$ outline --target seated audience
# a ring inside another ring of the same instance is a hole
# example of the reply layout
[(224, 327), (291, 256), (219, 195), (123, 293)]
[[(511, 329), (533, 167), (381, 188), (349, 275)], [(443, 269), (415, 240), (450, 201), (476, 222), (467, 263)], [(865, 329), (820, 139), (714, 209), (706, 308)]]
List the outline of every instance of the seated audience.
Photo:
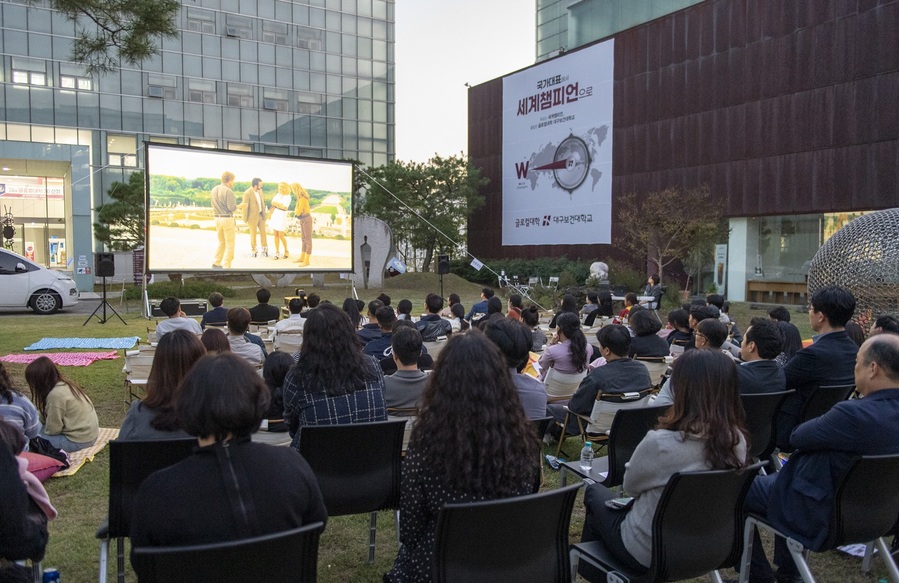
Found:
[(310, 313), (320, 305), (321, 299), (318, 294), (312, 293), (306, 297), (304, 302), (307, 309), (302, 312), (301, 314), (303, 318), (307, 318), (309, 313)]
[(773, 321), (763, 318), (753, 318), (741, 344), (741, 357), (743, 361), (738, 368), (738, 382), (740, 394), (779, 392), (786, 390), (786, 381), (782, 367), (774, 360), (781, 351), (782, 344), (779, 329)]
[(638, 305), (638, 300), (636, 294), (632, 292), (625, 294), (624, 307), (619, 313), (617, 317), (622, 320), (629, 318), (630, 313), (634, 306)]
[[(363, 353), (374, 358), (379, 361), (392, 358), (392, 338), (393, 326), (397, 319), (392, 308), (385, 306), (381, 306), (376, 312), (375, 319), (379, 328), (379, 335), (373, 338), (364, 344)], [(412, 327), (416, 327), (413, 322)]]
[(378, 299), (370, 301), (367, 307), (368, 311), (368, 322), (361, 326), (357, 333), (363, 345), (372, 340), (381, 337), (382, 333), (376, 315), (378, 309), (385, 305)]
[[(119, 433), (119, 440), (133, 440), (173, 439), (189, 437), (177, 424), (175, 396), (176, 389), (195, 363), (206, 353), (204, 346), (194, 334), (181, 330), (176, 330), (164, 336), (158, 343), (150, 372), (147, 379), (146, 396), (143, 400), (132, 401)], [(204, 338), (209, 334), (219, 334), (227, 347), (228, 343), (223, 332), (210, 328), (204, 332)]]
[(628, 356), (632, 358), (637, 356), (644, 357), (662, 357), (670, 355), (670, 348), (668, 342), (656, 334), (661, 330), (661, 324), (654, 312), (645, 309), (635, 311), (629, 320), (629, 326), (634, 335), (631, 340)]
[(663, 295), (662, 289), (660, 283), (660, 278), (658, 274), (653, 274), (649, 276), (643, 295), (646, 296), (652, 296), (653, 300), (644, 300), (640, 302), (640, 304), (651, 310), (659, 310), (661, 303), (661, 299)]
[(293, 356), (285, 352), (276, 351), (267, 356), (263, 368), (263, 379), (268, 387), (271, 395), (269, 408), (265, 418), (267, 422), (267, 431), (272, 432), (285, 432), (289, 430), (284, 418), (284, 405), (283, 386), (287, 375), (295, 363)]
[(202, 333), (201, 325), (191, 318), (188, 318), (180, 308), (180, 301), (174, 297), (168, 297), (160, 302), (159, 308), (168, 318), (157, 323), (156, 328), (157, 341), (165, 334), (177, 329), (182, 329), (198, 335)]
[(271, 293), (268, 289), (260, 288), (256, 293), (258, 304), (249, 309), (251, 317), (251, 322), (258, 323), (266, 323), (270, 321), (277, 321), (280, 317), (280, 310), (278, 307), (269, 305)]
[(78, 385), (62, 376), (55, 364), (47, 357), (43, 356), (36, 359), (25, 368), (25, 379), (30, 388), (33, 402), (43, 418), (44, 426), (39, 435), (49, 441), (53, 446), (68, 452), (73, 452), (89, 447), (95, 443), (99, 433), (99, 422), (92, 401)]
[(892, 316), (888, 315), (877, 317), (871, 327), (870, 336), (882, 333), (886, 333), (899, 334), (899, 320)]
[(522, 311), (522, 322), (531, 332), (532, 341), (531, 350), (535, 352), (539, 352), (543, 350), (547, 340), (545, 332), (539, 328), (539, 312), (536, 306), (532, 305)]
[(232, 352), (245, 359), (251, 364), (255, 366), (261, 365), (265, 359), (265, 355), (262, 349), (257, 345), (253, 343), (245, 337), (250, 321), (250, 316), (249, 311), (245, 308), (231, 308), (228, 312), (227, 322), (228, 330), (228, 339)]
[[(835, 487), (847, 472), (854, 457), (862, 455), (894, 455), (899, 453), (899, 376), (899, 337), (891, 334), (881, 334), (868, 339), (857, 353), (853, 374), (856, 388), (863, 398), (842, 401), (825, 413), (796, 427), (789, 436), (790, 444), (796, 451), (780, 471), (755, 478), (745, 501), (744, 510), (765, 516), (775, 528), (813, 550), (819, 549), (833, 526), (831, 510)], [(830, 322), (841, 320), (848, 308), (846, 290), (836, 291), (832, 289), (819, 296), (817, 292), (813, 297), (815, 312), (810, 318), (820, 319), (821, 309), (830, 311)], [(778, 566), (776, 581), (795, 581), (799, 575), (783, 538), (776, 537), (773, 560)], [(749, 579), (753, 582), (773, 582), (775, 578), (756, 532)], [(840, 303), (844, 308), (831, 312)], [(801, 356), (800, 363), (809, 357)]]
[(274, 350), (278, 350), (280, 347), (279, 335), (285, 332), (295, 333), (296, 332), (302, 333), (306, 320), (301, 313), (304, 306), (304, 302), (302, 298), (294, 297), (288, 303), (289, 317), (276, 323), (272, 332), (272, 345)]
[[(695, 333), (695, 349), (720, 351), (725, 353), (728, 357), (733, 358), (728, 351), (721, 350), (721, 345), (726, 342), (727, 332), (726, 326), (719, 319), (709, 317), (703, 319), (696, 324)], [(675, 397), (674, 395), (675, 391), (674, 376), (670, 376), (664, 383), (661, 389), (653, 402), (655, 406), (669, 405), (673, 404)]]
[(693, 336), (689, 321), (689, 313), (682, 309), (677, 309), (671, 311), (668, 315), (668, 326), (672, 329), (671, 333), (667, 336), (666, 341), (670, 347), (671, 345), (684, 347), (693, 341)]
[(505, 317), (504, 316), (502, 311), (503, 307), (501, 299), (495, 296), (487, 300), (487, 315), (478, 320), (476, 324), (479, 330), (483, 330), (489, 320)]
[(423, 342), (431, 342), (435, 341), (440, 337), (448, 336), (452, 331), (452, 326), (450, 322), (440, 317), (439, 313), (443, 306), (443, 299), (437, 294), (431, 293), (426, 296), (425, 305), (428, 313), (424, 316), (416, 323), (416, 328), (420, 331)]
[[(441, 317), (448, 319), (453, 319), (452, 306), (462, 303), (459, 295), (455, 293), (451, 293), (448, 297), (447, 304), (440, 312)], [(463, 318), (465, 312), (463, 307)]]
[(354, 330), (358, 330), (362, 324), (362, 317), (355, 299), (353, 298), (346, 298), (342, 307), (343, 311), (347, 313), (353, 326)]
[(547, 399), (546, 388), (544, 384), (533, 377), (522, 373), (528, 363), (532, 339), (529, 329), (521, 323), (506, 318), (491, 321), (485, 328), (485, 335), (498, 346), (503, 355), (511, 373), (513, 383), (517, 391), (526, 416), (532, 420), (546, 417)]
[(801, 335), (797, 327), (790, 322), (791, 317), (789, 312), (784, 306), (777, 306), (768, 310), (768, 314), (769, 318), (777, 323), (781, 335), (782, 343), (782, 351), (776, 359), (781, 366), (785, 366), (793, 356), (797, 352), (803, 348)]
[[(389, 353), (387, 357), (380, 360), (379, 365), (384, 375), (389, 375), (394, 373), (397, 369), (396, 364), (392, 356), (392, 346), (387, 349)], [(418, 360), (418, 368), (421, 370), (431, 370), (434, 365), (434, 358), (428, 354), (427, 347), (422, 345), (422, 353)], [(410, 320), (395, 320), (391, 326), (391, 334), (396, 332), (399, 328), (404, 327), (412, 328), (417, 330), (415, 323)], [(392, 335), (387, 338), (392, 341)]]
[(508, 308), (507, 317), (516, 321), (521, 321), (521, 315), (523, 307), (522, 304), (522, 297), (518, 294), (511, 294), (508, 299)]
[[(208, 297), (208, 302), (212, 309), (204, 313), (200, 321), (201, 329), (205, 329), (206, 325), (216, 325), (223, 328), (227, 320), (227, 313), (228, 309), (223, 307), (224, 296), (218, 292), (214, 292)], [(161, 304), (159, 309), (163, 309)]]
[(438, 364), (426, 389), (403, 464), (401, 503), (400, 546), (393, 568), (384, 576), (386, 582), (430, 581), (438, 510), (448, 502), (462, 502), (505, 498), (534, 492), (540, 480), (538, 442), (521, 406), (506, 364), (497, 347), (480, 333), (453, 335), (441, 353)]
[(294, 449), (299, 447), (299, 428), (303, 425), (325, 425), (386, 420), (383, 375), (375, 360), (363, 354), (349, 316), (338, 307), (323, 303), (307, 317), (303, 344), (298, 354), (297, 364), (288, 374), (284, 386), (285, 418), (289, 425)]
[(221, 329), (217, 327), (211, 327), (203, 331), (200, 340), (207, 353), (213, 353), (230, 352), (231, 349), (227, 334)]
[(15, 388), (7, 371), (2, 362), (0, 362), (0, 419), (4, 420), (19, 431), (25, 441), (24, 450), (28, 451), (28, 443), (31, 438), (38, 436), (42, 428), (37, 409), (28, 398)]
[(582, 541), (601, 540), (612, 555), (631, 569), (643, 571), (650, 565), (653, 544), (652, 531), (653, 519), (662, 493), (672, 473), (712, 469), (742, 468), (747, 462), (747, 432), (737, 388), (736, 364), (719, 351), (695, 350), (683, 354), (674, 364), (673, 377), (677, 385), (691, 389), (677, 392), (674, 404), (660, 420), (656, 429), (649, 431), (634, 451), (625, 471), (623, 488), (635, 501), (626, 509), (612, 509), (605, 505), (607, 501), (619, 495), (600, 484), (587, 485), (584, 500), (586, 511)]
[[(183, 381), (176, 396), (178, 424), (197, 439), (199, 448), (187, 459), (154, 473), (144, 481), (135, 496), (131, 532), (132, 547), (196, 545), (248, 538), (281, 532), (326, 519), (327, 515), (317, 481), (306, 461), (292, 449), (251, 442), (250, 436), (259, 426), (269, 407), (269, 391), (264, 382), (244, 360), (232, 354), (203, 356)], [(132, 554), (132, 564), (141, 579), (143, 567)]]
[(730, 317), (728, 311), (730, 306), (724, 301), (724, 297), (719, 294), (709, 294), (706, 298), (707, 305), (715, 306), (719, 311), (719, 320), (727, 326), (730, 325), (729, 333), (736, 343), (742, 342), (742, 335), (739, 328), (734, 320)]
[[(714, 305), (693, 305), (689, 311), (689, 316), (688, 320), (690, 329), (695, 332), (699, 323), (707, 319), (712, 319), (719, 320), (720, 311)], [(696, 348), (696, 342), (697, 338), (695, 334), (685, 347), (686, 350)], [(726, 341), (726, 325), (723, 325), (725, 336), (724, 340)]]
[(579, 319), (576, 313), (566, 312), (559, 315), (558, 322), (558, 330), (554, 339), (545, 349), (538, 362), (541, 369), (540, 380), (544, 380), (549, 369), (554, 368), (557, 372), (565, 374), (573, 374), (582, 372), (587, 369), (587, 364), (592, 358), (593, 351), (582, 331)]
[(481, 300), (473, 305), (465, 317), (468, 322), (475, 321), (483, 317), (487, 314), (488, 300), (494, 296), (494, 291), (490, 288), (486, 287), (482, 289)]
[[(562, 298), (560, 307), (553, 316), (549, 324), (549, 329), (556, 329), (559, 316), (564, 313), (571, 313), (578, 315), (577, 305), (575, 297), (571, 294), (565, 294)], [(578, 319), (580, 323), (579, 316)]]
[(586, 302), (580, 311), (580, 314), (585, 317), (591, 314), (596, 311), (599, 307), (598, 302), (598, 296), (596, 292), (588, 292), (586, 295)]
[(461, 303), (455, 303), (450, 308), (450, 319), (451, 327), (453, 332), (462, 332), (467, 331), (470, 327), (469, 322), (464, 319), (465, 312), (464, 307)]
[(413, 307), (411, 301), (407, 299), (403, 299), (399, 301), (397, 306), (396, 315), (397, 319), (404, 320), (413, 320), (411, 313)]
[(845, 323), (845, 330), (850, 339), (859, 347), (863, 344), (866, 339), (865, 333), (862, 327), (854, 321), (850, 320)]
[(383, 306), (390, 306), (391, 304), (391, 297), (385, 293), (382, 292), (375, 298), (381, 302)]
[[(0, 419), (0, 448), (5, 448), (16, 457), (19, 470), (19, 476), (25, 486), (31, 500), (31, 506), (30, 513), (33, 520), (46, 523), (47, 520), (54, 520), (57, 516), (57, 512), (51, 503), (47, 492), (38, 478), (28, 470), (29, 462), (27, 458), (19, 455), (24, 451), (27, 441), (22, 435), (17, 428), (3, 419)], [(7, 581), (3, 577), (3, 571), (0, 569), (0, 581)]]
[(388, 409), (417, 409), (429, 376), (418, 368), (418, 361), (422, 354), (422, 338), (417, 329), (401, 326), (395, 333), (391, 334), (392, 358), (397, 368), (396, 372), (384, 378), (384, 392), (385, 404)]

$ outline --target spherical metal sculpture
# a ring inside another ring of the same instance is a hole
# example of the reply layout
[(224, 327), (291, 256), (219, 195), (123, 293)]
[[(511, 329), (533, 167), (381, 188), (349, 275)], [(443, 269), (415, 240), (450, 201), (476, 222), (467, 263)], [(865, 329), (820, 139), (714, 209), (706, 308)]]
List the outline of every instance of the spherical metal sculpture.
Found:
[(864, 326), (874, 318), (884, 315), (899, 316), (899, 207), (863, 215), (848, 223), (828, 240), (817, 252), (810, 264), (808, 283), (809, 296), (819, 289), (828, 285), (837, 285), (851, 289), (857, 303), (854, 319)]

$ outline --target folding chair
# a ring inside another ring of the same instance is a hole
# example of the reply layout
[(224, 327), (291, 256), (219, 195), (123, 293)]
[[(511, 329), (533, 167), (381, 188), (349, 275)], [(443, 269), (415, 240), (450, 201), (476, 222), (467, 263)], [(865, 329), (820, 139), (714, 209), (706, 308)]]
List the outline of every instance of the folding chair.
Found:
[(303, 340), (303, 335), (301, 330), (284, 330), (275, 332), (273, 337), (272, 344), (274, 350), (286, 352), (289, 354), (293, 354), (300, 350)]
[(151, 352), (135, 351), (124, 351), (124, 362), (123, 371), (125, 375), (124, 385), (126, 393), (125, 398), (126, 411), (134, 399), (141, 399), (141, 394), (145, 389), (152, 366), (155, 355), (155, 350)]
[(569, 373), (560, 373), (551, 367), (547, 372), (544, 379), (544, 383), (546, 387), (548, 399), (552, 402), (567, 401), (577, 390), (581, 382), (586, 376), (588, 371), (586, 369), (579, 373), (567, 374)]
[(635, 356), (634, 360), (641, 363), (646, 367), (651, 379), (653, 383), (653, 389), (659, 390), (664, 382), (670, 363), (670, 357), (647, 357)]
[[(775, 422), (779, 410), (786, 397), (796, 391), (793, 390), (780, 392), (749, 394), (740, 395), (745, 414), (746, 425), (750, 433), (750, 450), (748, 454), (756, 461), (770, 457), (775, 450), (776, 434), (776, 426)], [(776, 470), (780, 465), (779, 460), (772, 460)]]
[(439, 354), (447, 344), (447, 338), (437, 339), (439, 340), (423, 342), (423, 346), (427, 349), (427, 354), (431, 356), (435, 363)]
[(587, 442), (604, 444), (608, 442), (610, 431), (617, 411), (624, 409), (638, 408), (645, 407), (654, 388), (650, 387), (641, 391), (622, 393), (604, 393), (598, 390), (590, 416), (579, 414), (565, 407), (566, 414), (562, 425), (562, 432), (556, 452), (556, 458), (561, 454), (562, 446), (566, 438), (569, 419), (573, 416), (576, 421), (583, 444)]
[(855, 384), (849, 384), (845, 385), (822, 385), (812, 390), (803, 403), (799, 413), (799, 421), (797, 425), (809, 420), (820, 416), (827, 412), (836, 404), (849, 398), (855, 389)]

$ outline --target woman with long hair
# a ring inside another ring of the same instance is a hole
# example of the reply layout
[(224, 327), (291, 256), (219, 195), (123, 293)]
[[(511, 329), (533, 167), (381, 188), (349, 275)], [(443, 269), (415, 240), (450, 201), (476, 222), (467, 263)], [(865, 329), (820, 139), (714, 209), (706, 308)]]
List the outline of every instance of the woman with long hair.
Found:
[(469, 322), (464, 319), (465, 311), (463, 304), (457, 302), (450, 307), (450, 312), (451, 316), (450, 321), (453, 332), (466, 332), (470, 327)]
[(301, 256), (295, 261), (301, 267), (309, 265), (312, 251), (312, 221), (310, 203), (310, 195), (300, 183), (292, 183), (291, 189), (297, 201), (295, 212), (295, 217), (300, 221), (302, 244), (302, 249)]
[(287, 242), (285, 234), (287, 226), (288, 211), (292, 202), (289, 185), (285, 182), (278, 183), (278, 193), (273, 197), (270, 207), (271, 217), (268, 224), (274, 232), (275, 260), (280, 258), (280, 247), (283, 243), (284, 251), (284, 259), (289, 257)]
[(293, 438), (292, 447), (298, 447), (300, 425), (324, 425), (381, 421), (387, 419), (384, 397), (384, 378), (376, 360), (363, 354), (358, 337), (349, 317), (343, 310), (331, 304), (322, 304), (310, 312), (305, 323), (303, 341), (296, 366), (288, 374), (284, 384), (284, 415)]
[(231, 352), (231, 347), (226, 333), (220, 327), (208, 327), (200, 337), (200, 341), (204, 347), (207, 353), (212, 353)]
[[(202, 342), (195, 334), (182, 330), (176, 330), (163, 336), (159, 341), (147, 381), (145, 398), (141, 401), (133, 401), (120, 429), (119, 440), (139, 440), (172, 439), (190, 437), (177, 424), (175, 396), (176, 389), (195, 363), (207, 352)], [(221, 331), (211, 328), (204, 331), (204, 335), (215, 332), (224, 337)]]
[(561, 305), (558, 311), (553, 316), (548, 327), (552, 329), (557, 328), (558, 322), (558, 318), (564, 313), (572, 313), (578, 316), (578, 320), (580, 323), (576, 299), (572, 294), (564, 294), (561, 301)]
[(349, 316), (354, 329), (355, 330), (359, 329), (362, 319), (362, 315), (354, 298), (346, 298), (343, 303), (342, 308), (345, 313)]
[(271, 432), (286, 432), (288, 428), (284, 420), (284, 407), (283, 386), (287, 375), (295, 363), (292, 355), (282, 351), (274, 351), (268, 355), (263, 366), (263, 378), (270, 391), (270, 405), (266, 417), (268, 421), (267, 430)]
[(93, 445), (98, 437), (99, 429), (98, 418), (92, 402), (85, 392), (76, 384), (62, 376), (55, 364), (43, 355), (28, 365), (25, 370), (25, 377), (31, 391), (33, 403), (44, 418), (44, 426), (40, 434), (54, 446), (67, 452), (74, 452)]
[(739, 396), (736, 364), (726, 355), (717, 350), (690, 350), (675, 361), (671, 381), (682, 389), (675, 392), (674, 403), (660, 420), (656, 429), (649, 431), (634, 451), (624, 476), (623, 490), (635, 499), (628, 509), (611, 509), (604, 503), (617, 495), (600, 484), (589, 485), (585, 494), (586, 514), (583, 541), (600, 540), (623, 563), (634, 569), (645, 569), (650, 565), (652, 549), (652, 524), (657, 505), (670, 476), (677, 472), (740, 468), (746, 465), (748, 433)]
[(28, 398), (15, 388), (7, 371), (2, 362), (0, 362), (0, 417), (16, 428), (25, 440), (24, 450), (28, 451), (28, 443), (30, 439), (39, 435), (42, 427), (37, 409)]
[(413, 427), (403, 467), (400, 508), (403, 519), (400, 524), (400, 548), (392, 570), (385, 575), (385, 580), (407, 582), (430, 581), (437, 513), (445, 503), (500, 499), (534, 492), (539, 483), (538, 440), (526, 417), (506, 363), (498, 347), (481, 333), (472, 331), (466, 334), (452, 336), (440, 354), (422, 398), (419, 414)]
[(531, 305), (523, 310), (521, 315), (523, 324), (527, 326), (531, 330), (532, 338), (532, 345), (531, 350), (535, 352), (539, 352), (543, 350), (546, 343), (546, 334), (539, 327), (539, 312), (537, 306)]
[(565, 312), (558, 315), (557, 325), (558, 329), (555, 339), (545, 349), (538, 362), (541, 369), (540, 380), (544, 379), (548, 370), (554, 367), (558, 373), (571, 374), (583, 372), (590, 361), (593, 352), (591, 346), (589, 346), (581, 328), (580, 319), (576, 313)]

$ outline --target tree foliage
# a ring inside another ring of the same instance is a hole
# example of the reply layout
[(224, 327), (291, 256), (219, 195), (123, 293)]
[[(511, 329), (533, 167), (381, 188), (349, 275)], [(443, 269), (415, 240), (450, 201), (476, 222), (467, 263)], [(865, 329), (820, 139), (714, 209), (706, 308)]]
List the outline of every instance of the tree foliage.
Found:
[(113, 250), (132, 250), (144, 244), (145, 232), (145, 199), (144, 176), (143, 172), (135, 172), (129, 178), (128, 183), (114, 182), (107, 193), (110, 201), (100, 206), (97, 211), (98, 222), (94, 223), (95, 238)]
[(644, 195), (629, 192), (618, 201), (617, 219), (624, 232), (623, 244), (629, 250), (642, 257), (647, 257), (655, 266), (657, 274), (662, 278), (664, 268), (677, 260), (686, 260), (691, 253), (702, 255), (717, 242), (727, 237), (728, 227), (722, 217), (720, 206), (713, 199), (708, 187), (703, 186), (690, 189), (673, 187)]
[[(406, 264), (415, 264), (423, 271), (429, 271), (435, 251), (445, 251), (452, 254), (457, 243), (464, 240), (464, 232), (469, 216), (484, 204), (484, 198), (478, 192), (479, 188), (487, 183), (487, 179), (481, 177), (480, 170), (471, 166), (464, 156), (435, 157), (426, 163), (396, 162), (366, 170), (370, 177), (365, 177), (365, 193), (359, 200), (358, 208), (361, 212), (383, 220), (390, 226), (400, 248), (407, 248)], [(420, 267), (416, 259), (422, 257)]]
[(84, 64), (91, 73), (108, 73), (118, 68), (122, 63), (136, 65), (160, 51), (158, 44), (161, 38), (173, 38), (179, 36), (176, 21), (182, 4), (177, 0), (50, 0), (50, 5), (76, 24), (77, 30), (72, 49), (71, 60)]

